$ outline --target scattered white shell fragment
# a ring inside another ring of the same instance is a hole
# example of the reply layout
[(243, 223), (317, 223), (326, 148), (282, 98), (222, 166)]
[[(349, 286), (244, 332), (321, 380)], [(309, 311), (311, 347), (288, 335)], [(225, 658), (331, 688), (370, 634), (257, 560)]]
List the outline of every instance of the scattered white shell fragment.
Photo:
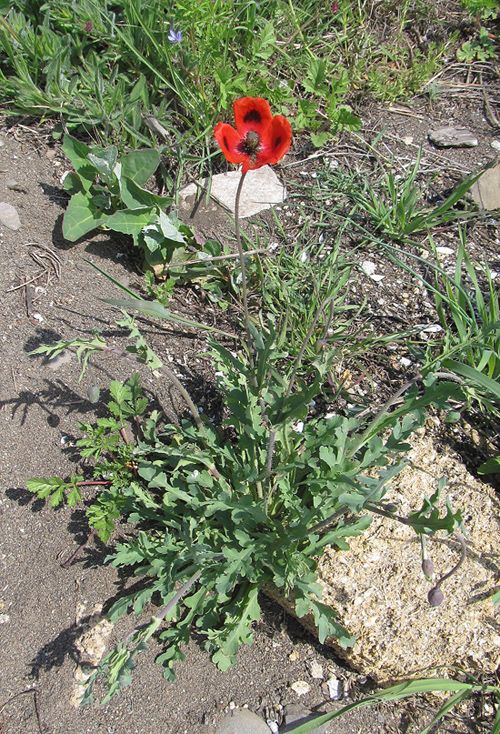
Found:
[(302, 433), (304, 428), (304, 422), (302, 421), (298, 421), (294, 426), (293, 428), (296, 433)]
[(361, 263), (361, 268), (364, 273), (368, 276), (372, 276), (376, 269), (376, 264), (371, 261), (367, 260)]
[(300, 680), (291, 684), (291, 688), (296, 694), (300, 696), (305, 695), (310, 692), (310, 685), (305, 681)]
[(41, 323), (44, 322), (44, 318), (43, 317), (40, 313), (36, 312), (31, 314), (32, 318), (36, 320)]
[(451, 255), (454, 253), (453, 249), (445, 246), (440, 246), (436, 248), (436, 250), (439, 254), (446, 255)]
[(442, 327), (438, 324), (434, 324), (427, 326), (421, 331), (428, 333), (438, 333), (442, 331)]
[(401, 357), (400, 360), (400, 364), (405, 367), (409, 367), (412, 363), (411, 360), (406, 357)]
[(327, 682), (330, 698), (332, 700), (340, 700), (343, 695), (343, 686), (342, 682), (338, 679), (334, 678), (330, 678)]
[(7, 614), (0, 614), (0, 624), (4, 624), (9, 622), (10, 620), (10, 616)]
[(377, 274), (375, 273), (377, 266), (372, 261), (366, 260), (361, 263), (361, 269), (365, 275), (366, 275), (376, 282), (379, 282), (384, 279), (385, 275)]
[(323, 668), (321, 664), (314, 660), (310, 662), (309, 667), (310, 674), (313, 679), (323, 679)]

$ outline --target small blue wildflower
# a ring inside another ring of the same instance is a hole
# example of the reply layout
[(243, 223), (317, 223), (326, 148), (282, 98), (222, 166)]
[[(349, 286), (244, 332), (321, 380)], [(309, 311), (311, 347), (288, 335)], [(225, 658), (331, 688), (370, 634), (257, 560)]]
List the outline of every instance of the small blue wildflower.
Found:
[(175, 31), (173, 27), (171, 25), (168, 36), (168, 40), (173, 44), (177, 44), (181, 43), (182, 39), (182, 31)]

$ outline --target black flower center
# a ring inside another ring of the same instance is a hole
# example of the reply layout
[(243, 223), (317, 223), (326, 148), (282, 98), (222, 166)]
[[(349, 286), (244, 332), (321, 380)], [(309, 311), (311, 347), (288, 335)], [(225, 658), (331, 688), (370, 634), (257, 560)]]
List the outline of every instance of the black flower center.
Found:
[(258, 133), (254, 131), (249, 131), (239, 145), (238, 148), (240, 152), (255, 158), (256, 155), (260, 146), (260, 137)]

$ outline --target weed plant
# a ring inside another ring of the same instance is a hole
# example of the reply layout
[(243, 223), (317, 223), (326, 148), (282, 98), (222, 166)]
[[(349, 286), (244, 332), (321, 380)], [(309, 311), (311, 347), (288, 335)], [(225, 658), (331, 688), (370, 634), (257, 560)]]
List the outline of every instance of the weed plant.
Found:
[[(115, 567), (127, 569), (142, 582), (113, 605), (108, 614), (114, 622), (132, 610), (137, 616), (158, 605), (151, 618), (108, 653), (88, 679), (84, 701), (91, 702), (96, 682), (103, 676), (107, 687), (105, 701), (130, 682), (137, 656), (155, 635), (163, 646), (157, 660), (170, 681), (192, 631), (202, 636), (215, 664), (223, 671), (235, 662), (239, 647), (252, 642), (252, 626), (260, 617), (259, 594), (272, 586), (291, 599), (298, 618), (312, 614), (321, 643), (333, 635), (344, 648), (354, 640), (337, 620), (335, 610), (323, 603), (317, 576), (318, 558), (326, 544), (346, 551), (348, 538), (360, 534), (369, 526), (372, 514), (393, 517), (412, 527), (420, 538), (441, 530), (457, 534), (463, 519), (449, 504), (440, 512), (436, 505), (445, 480), (439, 482), (436, 492), (406, 518), (399, 517), (383, 502), (388, 482), (404, 467), (410, 433), (423, 424), (429, 404), (447, 410), (450, 398), (461, 398), (461, 387), (452, 381), (440, 381), (430, 372), (423, 381), (417, 374), (378, 410), (342, 412), (338, 409), (325, 416), (311, 416), (309, 406), (323, 391), (336, 354), (322, 347), (315, 333), (319, 322), (335, 321), (331, 306), (341, 298), (340, 289), (326, 280), (326, 294), (307, 315), (307, 330), (298, 349), (290, 350), (286, 340), (287, 326), (276, 314), (251, 313), (247, 261), (242, 244), (238, 216), (239, 200), (248, 167), (255, 164), (253, 148), (246, 152), (236, 198), (236, 238), (241, 274), (242, 334), (229, 343), (210, 339), (208, 356), (216, 369), (217, 385), (224, 407), (224, 420), (219, 423), (200, 413), (179, 379), (150, 348), (128, 313), (118, 324), (128, 329), (131, 342), (128, 350), (176, 385), (191, 414), (172, 424), (157, 410), (150, 410), (137, 375), (124, 383), (112, 381), (107, 415), (81, 427), (85, 435), (77, 443), (82, 459), (94, 462), (89, 476), (39, 478), (28, 481), (28, 489), (55, 505), (81, 502), (88, 487), (97, 494), (85, 502), (89, 527), (106, 543), (125, 521), (135, 527), (136, 532), (116, 540), (109, 559)], [(237, 103), (255, 112), (249, 118), (250, 133), (241, 127), (234, 135), (269, 134), (275, 123), (264, 101), (245, 98)], [(124, 309), (150, 312), (194, 327), (196, 323), (177, 317), (159, 304), (146, 303), (122, 286), (129, 297), (112, 301)], [(88, 344), (74, 343), (82, 361), (108, 348), (101, 338)], [(56, 354), (73, 345), (65, 342), (38, 348), (37, 353)], [(429, 592), (429, 603), (436, 606), (444, 599), (439, 580)], [(271, 135), (269, 155), (282, 143)], [(287, 121), (277, 120), (281, 131)], [(306, 363), (306, 350), (314, 350)]]

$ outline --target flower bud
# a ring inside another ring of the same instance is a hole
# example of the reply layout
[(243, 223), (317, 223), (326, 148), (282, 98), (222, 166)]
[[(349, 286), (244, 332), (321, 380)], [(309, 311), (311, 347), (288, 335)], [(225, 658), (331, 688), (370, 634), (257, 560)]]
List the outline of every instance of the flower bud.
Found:
[(430, 559), (424, 559), (422, 562), (422, 570), (424, 574), (427, 579), (432, 579), (432, 578), (434, 574), (434, 568), (433, 561)]
[(439, 586), (435, 586), (429, 591), (428, 596), (428, 601), (431, 607), (435, 607), (439, 606), (444, 600), (444, 596)]

